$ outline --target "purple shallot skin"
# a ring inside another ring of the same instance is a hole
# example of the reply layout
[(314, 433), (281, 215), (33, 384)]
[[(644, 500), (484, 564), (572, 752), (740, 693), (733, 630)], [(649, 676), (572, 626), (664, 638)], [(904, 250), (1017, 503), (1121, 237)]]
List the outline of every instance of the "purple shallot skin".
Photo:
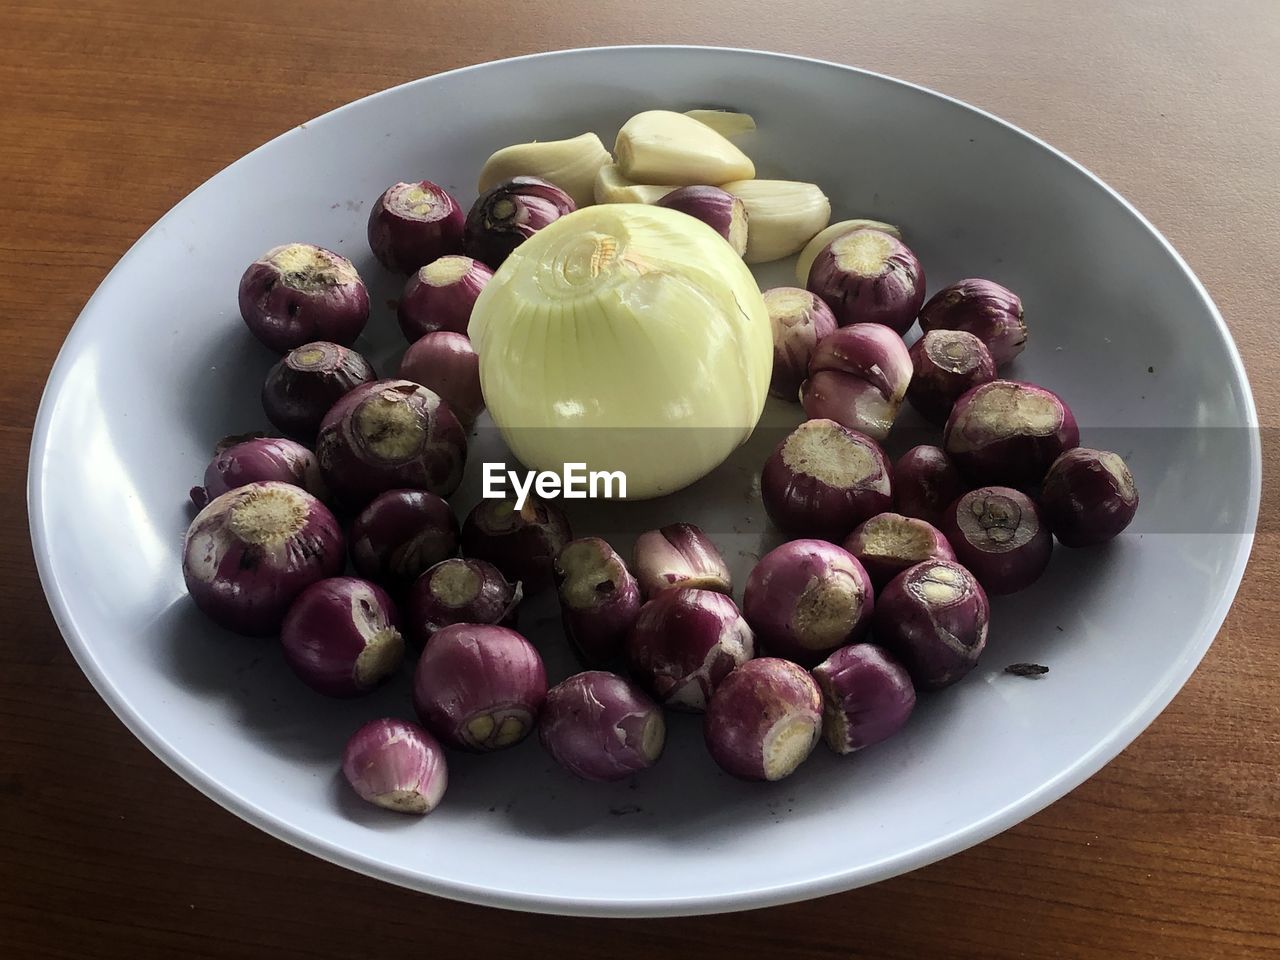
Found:
[(703, 711), (718, 685), (731, 671), (755, 655), (755, 641), (751, 630), (730, 598), (721, 593), (689, 588), (662, 591), (643, 606), (625, 644), (627, 662), (635, 679), (664, 706), (691, 712)]
[(339, 344), (325, 341), (313, 341), (293, 349), (272, 368), (263, 384), (261, 398), (264, 411), (271, 422), (285, 433), (309, 442), (314, 440), (325, 414), (344, 395), (359, 386), (377, 379), (374, 369), (360, 353)]
[(423, 385), (441, 397), (461, 423), (470, 428), (485, 407), (480, 380), (478, 356), (465, 334), (446, 331), (439, 331), (425, 335), (410, 346), (402, 358), (399, 370), (400, 377)]
[(466, 217), (464, 232), (464, 247), (467, 255), (497, 270), (514, 249), (529, 237), (558, 218), (574, 211), (577, 206), (567, 193), (549, 182), (535, 177), (524, 176), (513, 178), (491, 189), (478, 198)]
[(748, 577), (743, 599), (743, 613), (762, 648), (772, 656), (784, 657), (806, 666), (813, 666), (837, 648), (860, 639), (868, 627), (874, 604), (872, 583), (861, 563), (845, 549), (823, 540), (803, 539), (782, 544), (762, 557)]
[(386, 490), (405, 488), (423, 489), (443, 497), (451, 495), (460, 483), (467, 450), (466, 434), (447, 404), (433, 391), (407, 380), (380, 380), (358, 387), (341, 398), (324, 418), (319, 433), (316, 451), (324, 477), (341, 504), (360, 508)]
[(345, 560), (345, 544), (339, 523), (323, 503), (297, 486), (268, 480), (237, 487), (209, 502), (192, 521), (183, 544), (183, 574), (189, 593), (200, 610), (224, 628), (246, 635), (265, 636), (277, 632), (295, 598), (314, 582), (340, 573)]
[(851, 533), (841, 545), (861, 562), (876, 590), (882, 589), (903, 570), (929, 559), (955, 559), (954, 553), (945, 536), (935, 527), (926, 521), (891, 512), (885, 512), (868, 519)]
[(924, 418), (935, 424), (944, 424), (957, 399), (971, 388), (996, 379), (996, 366), (988, 350), (978, 337), (963, 331), (935, 330), (927, 333), (913, 344), (909, 351), (913, 367), (913, 373), (906, 395), (909, 402)]
[(514, 746), (533, 729), (547, 692), (546, 672), (540, 656), (530, 642), (514, 630), (494, 625), (456, 624), (436, 631), (419, 658), (414, 677), (413, 702), (423, 725), (448, 745), (477, 752), (487, 752)]
[(726, 772), (741, 779), (775, 781), (787, 777), (811, 754), (819, 739), (822, 727), (822, 697), (817, 683), (808, 672), (791, 661), (769, 657), (748, 661), (729, 675), (713, 696), (704, 719), (704, 738), (712, 758)]
[(617, 553), (601, 538), (589, 537), (571, 541), (557, 554), (553, 570), (566, 635), (579, 659), (588, 664), (606, 664), (621, 654), (626, 638), (638, 617), (642, 602), (639, 585)]
[(893, 484), (894, 506), (901, 515), (924, 520), (937, 528), (947, 507), (970, 488), (959, 471), (942, 448), (930, 445), (919, 445), (907, 451), (893, 465)]
[(360, 575), (386, 587), (401, 596), (426, 570), (455, 554), (459, 540), (459, 524), (445, 499), (423, 490), (395, 489), (379, 494), (357, 515), (350, 529), (350, 553), (353, 564)]
[(280, 355), (309, 342), (321, 340), (349, 346), (363, 330), (369, 317), (370, 302), (366, 287), (351, 261), (335, 252), (306, 243), (292, 243), (273, 248), (247, 268), (240, 281), (238, 299), (241, 315), (251, 332), (266, 346)]
[(663, 590), (685, 587), (712, 590), (727, 594), (732, 592), (731, 574), (721, 552), (702, 529), (691, 523), (674, 523), (643, 533), (637, 538), (633, 551), (633, 571), (644, 597), (650, 599)]
[(445, 189), (429, 180), (414, 182), (399, 182), (391, 186), (380, 196), (371, 209), (367, 227), (367, 237), (370, 248), (380, 263), (393, 272), (408, 274), (444, 256), (462, 252), (464, 216), (454, 197)]
[(522, 584), (510, 583), (496, 567), (484, 561), (466, 558), (449, 558), (428, 569), (413, 584), (409, 591), (407, 629), (411, 637), (420, 645), (425, 645), (437, 631), (455, 624), (495, 624), (507, 627), (515, 627), (517, 610), (523, 596)]
[(915, 254), (900, 240), (887, 233), (873, 229), (854, 230), (835, 239), (818, 254), (810, 268), (807, 288), (823, 298), (842, 327), (857, 323), (880, 323), (900, 335), (905, 334), (914, 323), (924, 301), (925, 277), (923, 268)]
[(778, 287), (764, 291), (763, 296), (772, 326), (774, 349), (774, 361), (769, 393), (790, 402), (799, 402), (800, 389), (809, 374), (810, 363), (819, 343), (837, 330), (838, 325), (830, 309), (815, 293), (795, 287)]
[(481, 500), (462, 523), (461, 548), (463, 555), (484, 560), (499, 568), (509, 579), (522, 581), (529, 593), (550, 585), (555, 557), (573, 537), (569, 519), (556, 503), (541, 500), (530, 493), (518, 509), (513, 500)]
[(994, 281), (972, 278), (959, 281), (938, 291), (920, 310), (919, 319), (923, 331), (956, 330), (971, 333), (983, 341), (997, 366), (1004, 366), (1024, 350), (1027, 339), (1027, 329), (1020, 297)]
[(375, 584), (353, 577), (333, 577), (314, 583), (303, 591), (293, 603), (282, 625), (281, 642), (286, 661), (302, 681), (318, 692), (331, 697), (350, 698), (368, 693), (398, 669), (403, 659), (404, 643), (399, 628), (399, 614), (390, 596)]
[(476, 299), (494, 274), (486, 265), (472, 258), (460, 255), (447, 255), (420, 267), (408, 280), (397, 305), (397, 320), (404, 336), (411, 343), (432, 332), (443, 331), (467, 335), (469, 321)]
[(906, 669), (882, 647), (867, 642), (841, 647), (812, 671), (823, 694), (823, 736), (829, 747), (838, 754), (848, 754), (887, 739), (904, 725), (912, 712), (916, 701), (914, 686)]
[(1133, 521), (1140, 500), (1133, 476), (1124, 460), (1112, 452), (1079, 447), (1065, 452), (1051, 465), (1040, 492), (1038, 502), (1046, 525), (1064, 546), (1074, 548), (1098, 545), (1116, 537)]
[(879, 441), (887, 437), (900, 410), (912, 378), (911, 357), (900, 336), (885, 326), (873, 323), (857, 323), (839, 329), (819, 341), (809, 364), (809, 377), (801, 387), (801, 404), (809, 418), (828, 418)]
[(323, 501), (329, 497), (315, 455), (301, 444), (286, 438), (252, 438), (220, 448), (205, 471), (203, 486), (193, 487), (188, 495), (198, 509), (227, 491), (253, 482), (274, 481), (289, 483), (300, 487)]
[(587, 671), (573, 676), (549, 690), (539, 722), (539, 735), (544, 748), (564, 768), (581, 779), (599, 782), (617, 781), (652, 766), (660, 756), (665, 742), (665, 721), (661, 708), (636, 685), (615, 674), (602, 671)]
[(779, 444), (765, 464), (761, 476), (761, 496), (766, 512), (775, 525), (790, 537), (806, 537), (840, 541), (864, 520), (891, 507), (892, 491), (889, 466), (880, 447), (873, 439), (828, 419), (812, 419), (801, 424)]
[(367, 722), (351, 736), (343, 752), (341, 767), (344, 777), (358, 796), (370, 803), (394, 812), (413, 815), (425, 815), (437, 807), (448, 785), (447, 765), (443, 750), (433, 736), (419, 725), (395, 718), (383, 718)]
[(1060, 396), (1043, 387), (1019, 381), (995, 380), (972, 388), (957, 399), (946, 422), (943, 437), (943, 447), (962, 473), (976, 485), (999, 485), (1031, 489), (1042, 481), (1050, 466), (1064, 451), (1079, 446), (1080, 433), (1075, 417)]
[(955, 683), (971, 671), (985, 647), (990, 616), (988, 600), (982, 586), (966, 568), (947, 560), (930, 560), (909, 568), (892, 581), (880, 595), (872, 627), (876, 642), (898, 658), (910, 675), (916, 689), (935, 690)]
[(1047, 567), (1052, 551), (1053, 540), (1034, 501), (1021, 491), (1006, 487), (990, 486), (968, 491), (947, 508), (940, 527), (954, 551), (959, 562), (965, 566), (990, 594), (1009, 594), (1026, 588), (1036, 581)]
[(749, 226), (746, 208), (741, 199), (718, 187), (705, 185), (694, 185), (677, 188), (658, 200), (655, 205), (676, 210), (698, 219), (712, 228), (731, 245), (740, 257), (745, 253)]

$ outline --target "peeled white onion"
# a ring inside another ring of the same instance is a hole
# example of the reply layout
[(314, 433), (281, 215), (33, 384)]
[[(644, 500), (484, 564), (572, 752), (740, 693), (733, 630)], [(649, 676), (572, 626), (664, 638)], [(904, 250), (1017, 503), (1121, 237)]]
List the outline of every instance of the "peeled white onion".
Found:
[(753, 276), (729, 244), (709, 226), (676, 211), (638, 204), (613, 204), (586, 208), (559, 218), (523, 243), (503, 264), (475, 303), (469, 332), (480, 359), (480, 377), (487, 407), (514, 456), (531, 469), (561, 471), (566, 463), (585, 463), (588, 471), (624, 471), (628, 499), (655, 497), (678, 490), (711, 471), (751, 434), (763, 410), (772, 370), (772, 335), (767, 310)]

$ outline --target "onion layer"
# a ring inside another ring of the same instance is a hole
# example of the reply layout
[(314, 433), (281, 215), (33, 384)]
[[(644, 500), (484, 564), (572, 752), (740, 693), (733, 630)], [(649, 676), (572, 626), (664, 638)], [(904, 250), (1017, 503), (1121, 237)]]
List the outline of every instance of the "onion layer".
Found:
[(711, 471), (751, 434), (763, 410), (772, 368), (772, 337), (766, 307), (750, 270), (711, 228), (677, 211), (632, 203), (588, 207), (562, 217), (527, 240), (509, 257), (477, 299), (469, 332), (480, 358), (480, 376), (487, 407), (514, 457), (530, 469), (562, 472), (566, 463), (582, 463), (588, 472), (624, 472), (627, 498), (641, 499), (674, 492)]

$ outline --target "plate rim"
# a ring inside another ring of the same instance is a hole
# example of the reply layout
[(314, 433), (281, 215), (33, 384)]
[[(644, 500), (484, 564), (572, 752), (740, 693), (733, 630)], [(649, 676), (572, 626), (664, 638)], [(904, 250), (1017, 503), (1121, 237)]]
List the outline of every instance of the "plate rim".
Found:
[[(1254, 543), (1261, 493), (1262, 453), (1256, 404), (1243, 360), (1230, 330), (1203, 283), (1166, 237), (1132, 203), (1090, 170), (1037, 136), (984, 109), (931, 88), (860, 67), (814, 57), (742, 47), (680, 44), (622, 44), (558, 49), (475, 63), (414, 79), (362, 96), (280, 133), (229, 164), (187, 193), (135, 240), (96, 287), (69, 330), (50, 369), (33, 424), (26, 490), (29, 530), (39, 579), (56, 625), (80, 669), (125, 727), (174, 772), (214, 802), (271, 836), (336, 865), (413, 890), (485, 906), (568, 916), (629, 917), (683, 916), (740, 911), (795, 902), (838, 893), (914, 870), (983, 842), (1049, 806), (1099, 771), (1138, 737), (1181, 690), (1215, 640), (1236, 598)], [(720, 55), (728, 54), (804, 63), (861, 74), (940, 99), (1022, 136), (1084, 176), (1122, 206), (1165, 249), (1209, 312), (1241, 386), (1246, 425), (1250, 432), (1250, 488), (1245, 527), (1226, 579), (1228, 586), (1208, 616), (1212, 629), (1194, 652), (1169, 672), (1163, 685), (1151, 690), (1125, 721), (1069, 767), (1034, 790), (977, 821), (934, 840), (872, 863), (804, 880), (745, 891), (682, 898), (606, 899), (563, 897), (447, 881), (392, 867), (289, 822), (222, 787), (141, 716), (110, 682), (73, 617), (67, 598), (53, 571), (44, 521), (44, 465), (53, 406), (85, 330), (82, 322), (104, 290), (118, 280), (122, 268), (168, 217), (241, 163), (310, 125), (400, 89), (496, 65), (610, 51), (657, 51)]]

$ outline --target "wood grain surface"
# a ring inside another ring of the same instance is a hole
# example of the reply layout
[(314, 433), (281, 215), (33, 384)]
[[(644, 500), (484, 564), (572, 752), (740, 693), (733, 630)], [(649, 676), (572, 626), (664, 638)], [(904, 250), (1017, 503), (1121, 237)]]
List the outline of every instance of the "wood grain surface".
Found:
[[(79, 309), (117, 259), (169, 207), (229, 162), (295, 124), (386, 86), (478, 61), (561, 47), (632, 42), (687, 42), (768, 48), (837, 60), (922, 83), (987, 108), (1062, 148), (1124, 193), (1176, 244), (1217, 300), (1244, 355), (1266, 428), (1280, 421), (1280, 120), (1280, 9), (1275, 2), (920, 0), (893, 5), (835, 0), (636, 0), (622, 5), (595, 0), (312, 2), (91, 2), (0, 0), (0, 578), (0, 956), (9, 957), (465, 957), (829, 957), (1234, 958), (1280, 956), (1280, 550), (1271, 487), (1251, 566), (1224, 630), (1190, 683), (1145, 735), (1093, 779), (1031, 820), (964, 854), (886, 883), (822, 900), (735, 916), (621, 922), (530, 916), (466, 906), (397, 889), (329, 865), (265, 836), (191, 789), (127, 733), (73, 663), (46, 608), (34, 570), (23, 502), (31, 424), (48, 369)], [(1280, 468), (1276, 445), (1267, 440), (1267, 476)]]

